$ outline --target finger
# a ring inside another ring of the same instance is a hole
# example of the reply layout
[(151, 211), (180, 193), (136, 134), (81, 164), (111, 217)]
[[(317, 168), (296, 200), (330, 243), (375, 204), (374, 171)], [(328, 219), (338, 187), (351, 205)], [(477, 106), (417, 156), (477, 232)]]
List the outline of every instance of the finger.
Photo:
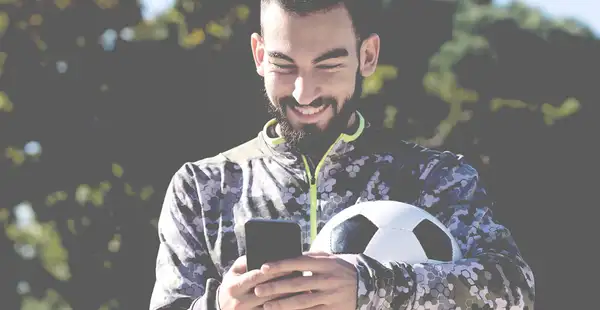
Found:
[(265, 303), (278, 298), (285, 297), (285, 295), (280, 295), (265, 297), (258, 297), (253, 294), (254, 293), (249, 293), (240, 298), (240, 303), (244, 305), (244, 309), (263, 309), (263, 306)]
[(254, 289), (254, 293), (259, 297), (266, 297), (276, 295), (294, 293), (321, 290), (334, 287), (336, 286), (335, 280), (329, 275), (319, 275), (315, 276), (303, 276), (287, 279), (258, 284)]
[(239, 275), (243, 274), (247, 272), (247, 260), (245, 255), (237, 258), (230, 269), (232, 273)]
[(332, 262), (333, 260), (327, 257), (316, 257), (305, 255), (299, 257), (278, 261), (265, 264), (261, 268), (261, 270), (266, 273), (290, 273), (296, 271), (309, 271), (315, 273), (330, 271), (332, 267)]
[(321, 292), (308, 293), (300, 294), (285, 298), (274, 300), (269, 301), (264, 304), (263, 307), (266, 310), (277, 310), (282, 309), (289, 310), (302, 309), (306, 309), (323, 305), (327, 305), (329, 300), (332, 296), (332, 291), (319, 291)]
[(234, 276), (234, 278), (229, 290), (232, 296), (239, 296), (247, 293), (253, 288), (250, 284), (254, 281), (262, 276), (262, 272), (259, 270), (252, 270), (243, 274)]
[(280, 277), (287, 275), (289, 273), (271, 273), (267, 274), (259, 270), (252, 270), (244, 274), (239, 275), (233, 288), (231, 292), (238, 294), (243, 294), (248, 292), (256, 286), (260, 284), (274, 279)]

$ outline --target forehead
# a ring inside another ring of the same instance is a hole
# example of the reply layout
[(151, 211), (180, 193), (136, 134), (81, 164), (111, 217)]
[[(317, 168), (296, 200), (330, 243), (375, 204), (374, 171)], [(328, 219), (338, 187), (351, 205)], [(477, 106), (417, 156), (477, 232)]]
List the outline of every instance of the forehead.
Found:
[(261, 11), (261, 18), (264, 42), (267, 50), (281, 52), (294, 57), (299, 57), (303, 56), (310, 57), (335, 48), (345, 48), (352, 54), (356, 41), (351, 19), (347, 11), (344, 6), (338, 6), (325, 12), (312, 13), (308, 15), (302, 16), (287, 12), (276, 4), (269, 4)]

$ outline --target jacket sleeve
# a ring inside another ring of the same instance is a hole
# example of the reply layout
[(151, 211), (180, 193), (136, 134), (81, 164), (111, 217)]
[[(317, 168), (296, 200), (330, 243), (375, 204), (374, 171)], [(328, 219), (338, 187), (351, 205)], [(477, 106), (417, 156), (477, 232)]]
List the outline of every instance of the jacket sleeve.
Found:
[(456, 239), (463, 254), (463, 259), (451, 263), (433, 264), (415, 264), (411, 265), (401, 262), (384, 265), (365, 255), (358, 255), (356, 263), (359, 281), (357, 305), (359, 309), (509, 309), (534, 309), (534, 279), (532, 271), (522, 257), (516, 244), (508, 229), (494, 219), (490, 210), (491, 204), (485, 190), (480, 184), (476, 170), (455, 156), (444, 153), (432, 168), (425, 168), (421, 178), (424, 185), (417, 204), (427, 209), (445, 224)]
[(208, 252), (204, 237), (204, 228), (201, 214), (202, 206), (190, 166), (185, 164), (174, 176), (169, 183), (158, 222), (159, 247), (156, 262), (156, 278), (150, 302), (149, 310), (179, 310), (216, 309), (216, 291), (219, 285), (219, 276)]

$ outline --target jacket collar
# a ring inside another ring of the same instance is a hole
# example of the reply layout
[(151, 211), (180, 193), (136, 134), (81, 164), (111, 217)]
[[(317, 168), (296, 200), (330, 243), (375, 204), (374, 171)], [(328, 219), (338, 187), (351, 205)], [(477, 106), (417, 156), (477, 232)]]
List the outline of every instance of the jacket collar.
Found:
[[(260, 133), (260, 137), (264, 142), (265, 146), (269, 149), (270, 153), (281, 156), (287, 163), (291, 164), (300, 160), (301, 154), (295, 153), (285, 140), (283, 137), (270, 137), (269, 132), (277, 123), (276, 119), (272, 119), (267, 122)], [(353, 150), (354, 148), (354, 142), (362, 135), (364, 131), (369, 125), (360, 112), (356, 111), (358, 125), (353, 133), (342, 133), (331, 146), (325, 156), (325, 157), (340, 156)]]

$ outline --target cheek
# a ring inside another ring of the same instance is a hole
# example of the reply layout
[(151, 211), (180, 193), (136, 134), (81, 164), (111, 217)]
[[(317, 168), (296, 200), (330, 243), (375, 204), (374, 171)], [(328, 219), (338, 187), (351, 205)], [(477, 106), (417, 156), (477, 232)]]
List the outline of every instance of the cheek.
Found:
[(292, 75), (284, 75), (271, 73), (267, 73), (264, 78), (265, 82), (265, 87), (267, 91), (271, 96), (280, 97), (285, 96), (289, 96), (293, 92), (294, 78)]
[(346, 72), (342, 78), (340, 78), (340, 84), (343, 89), (346, 93), (350, 93), (354, 91), (356, 79), (356, 75), (353, 73), (348, 72), (347, 74)]
[(338, 101), (339, 104), (341, 104), (346, 100), (352, 96), (355, 90), (355, 85), (356, 79), (354, 75), (344, 74), (343, 76), (339, 76), (334, 79), (330, 85), (329, 90), (332, 94)]
[[(313, 77), (320, 90), (323, 96), (331, 96), (343, 100), (347, 99), (353, 94), (355, 86), (355, 74), (346, 71), (342, 72), (325, 72), (315, 73)], [(283, 74), (270, 72), (266, 72), (264, 77), (266, 90), (270, 96), (279, 97), (289, 96), (293, 93), (297, 76), (294, 74)]]

